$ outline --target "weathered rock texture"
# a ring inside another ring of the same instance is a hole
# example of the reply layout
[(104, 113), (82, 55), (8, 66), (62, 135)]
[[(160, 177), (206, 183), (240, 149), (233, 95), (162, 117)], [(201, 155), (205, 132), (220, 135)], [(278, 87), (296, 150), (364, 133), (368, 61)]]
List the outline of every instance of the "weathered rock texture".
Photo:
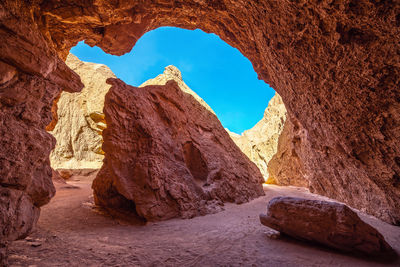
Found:
[(305, 176), (305, 172), (302, 160), (299, 156), (299, 153), (301, 156), (301, 149), (300, 145), (304, 140), (306, 138), (304, 129), (299, 128), (298, 123), (294, 124), (295, 119), (288, 117), (284, 125), (280, 137), (279, 135), (277, 150), (276, 154), (272, 157), (268, 164), (268, 169), (269, 175), (267, 183), (271, 184), (275, 184), (283, 186), (288, 186), (290, 185), (304, 187), (308, 187), (309, 183)]
[(78, 75), (71, 71), (58, 56), (54, 48), (42, 34), (30, 13), (31, 7), (25, 6), (23, 2), (15, 1), (1, 1), (0, 6), (0, 132), (0, 244), (26, 236), (35, 224), (38, 218), (41, 206), (47, 203), (54, 194), (55, 190), (51, 180), (52, 171), (49, 160), (49, 155), (55, 144), (55, 139), (44, 130), (52, 119), (51, 108), (54, 99), (64, 90), (71, 92), (79, 91), (82, 86)]
[[(78, 91), (82, 86), (78, 77), (63, 62), (72, 47), (82, 40), (91, 45), (97, 45), (107, 52), (118, 55), (128, 52), (139, 38), (146, 32), (161, 26), (174, 26), (189, 29), (199, 28), (218, 35), (229, 44), (238, 49), (251, 61), (256, 72), (280, 94), (290, 115), (297, 119), (301, 128), (305, 130), (304, 153), (300, 154), (310, 186), (314, 192), (335, 198), (394, 224), (400, 225), (400, 89), (400, 43), (400, 3), (396, 1), (349, 0), (337, 1), (328, 0), (320, 1), (235, 1), (229, 0), (207, 1), (192, 0), (106, 1), (68, 0), (61, 1), (51, 0), (46, 1), (4, 0), (0, 2), (0, 40), (1, 82), (0, 97), (2, 105), (0, 111), (0, 186), (19, 191), (29, 196), (36, 207), (45, 203), (53, 193), (48, 156), (54, 145), (54, 139), (44, 131), (50, 120), (52, 102), (61, 90)], [(1, 225), (1, 232), (12, 223), (9, 219), (5, 225)], [(4, 213), (5, 205), (0, 202), (1, 217)]]
[(272, 157), (277, 151), (278, 139), (282, 131), (284, 123), (286, 119), (286, 111), (285, 106), (280, 96), (277, 93), (270, 101), (262, 119), (252, 128), (239, 135), (228, 131), (231, 137), (240, 149), (247, 155), (249, 159), (255, 163), (263, 175), (266, 180), (269, 176), (267, 166)]
[(56, 138), (57, 142), (55, 147), (50, 156), (51, 166), (56, 169), (85, 169), (83, 168), (95, 169), (101, 167), (104, 156), (102, 149), (102, 138), (101, 133), (106, 126), (103, 112), (104, 98), (111, 85), (106, 84), (106, 79), (116, 77), (110, 69), (104, 65), (80, 61), (76, 56), (69, 54), (65, 63), (81, 77), (84, 87), (80, 93), (73, 93), (63, 92), (57, 103), (57, 123), (54, 128), (50, 133)]
[(168, 65), (170, 66), (165, 67), (164, 72), (156, 77), (148, 80), (138, 87), (142, 87), (150, 85), (165, 85), (168, 81), (173, 80), (177, 83), (179, 87), (182, 91), (191, 95), (204, 107), (209, 111), (215, 114), (213, 110), (211, 108), (205, 101), (186, 85), (182, 78), (182, 74), (178, 68), (172, 65)]
[[(80, 61), (75, 55), (69, 54), (65, 63), (80, 76), (82, 81), (85, 86), (80, 93), (71, 93), (65, 92), (61, 93), (60, 97), (56, 98), (52, 108), (53, 117), (53, 121), (47, 126), (47, 130), (56, 138), (57, 142), (55, 147), (50, 156), (51, 166), (55, 169), (98, 169), (102, 166), (104, 155), (101, 147), (103, 139), (101, 133), (106, 127), (103, 110), (105, 94), (109, 91), (110, 85), (106, 83), (107, 78), (115, 78), (115, 76), (109, 68), (104, 65)], [(174, 66), (170, 65), (165, 68), (164, 73), (143, 83), (140, 87), (151, 85), (165, 85), (168, 80), (175, 80), (183, 91), (190, 94), (205, 107), (212, 112), (213, 112), (206, 102), (202, 99), (183, 82), (181, 72)]]
[(231, 139), (215, 115), (202, 105), (190, 94), (183, 92), (175, 81), (170, 81), (165, 85), (158, 86), (132, 87), (117, 79), (107, 79), (112, 86), (106, 96), (104, 109), (107, 127), (103, 132), (105, 157), (104, 164), (93, 183), (95, 202), (114, 212), (120, 210), (124, 213), (134, 213), (147, 220), (163, 220), (175, 217), (188, 218), (218, 211), (223, 202), (243, 203), (264, 194), (262, 187), (263, 178), (257, 167), (240, 150)]
[(260, 214), (260, 222), (265, 225), (295, 238), (319, 243), (339, 250), (351, 252), (359, 252), (371, 256), (381, 256), (394, 255), (395, 253), (379, 232), (374, 228), (361, 220), (357, 214), (345, 205), (338, 203), (332, 202), (289, 197), (276, 197), (271, 200), (268, 205), (266, 214)]

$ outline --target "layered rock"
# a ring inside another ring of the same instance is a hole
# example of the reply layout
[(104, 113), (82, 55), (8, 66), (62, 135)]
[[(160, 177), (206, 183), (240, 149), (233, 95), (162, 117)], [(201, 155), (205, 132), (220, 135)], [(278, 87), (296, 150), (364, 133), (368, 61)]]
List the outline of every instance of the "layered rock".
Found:
[(260, 219), (261, 223), (276, 230), (298, 239), (319, 243), (335, 249), (350, 252), (357, 252), (365, 254), (369, 256), (394, 256), (395, 252), (380, 233), (374, 228), (361, 220), (357, 214), (345, 205), (333, 202), (287, 197), (275, 197), (269, 202), (266, 214), (261, 214)]
[(291, 118), (287, 118), (280, 136), (279, 135), (277, 150), (276, 154), (271, 159), (268, 164), (269, 177), (266, 183), (284, 186), (288, 186), (290, 185), (302, 187), (308, 187), (309, 183), (305, 176), (305, 171), (302, 160), (299, 156), (302, 152), (301, 149), (301, 145), (306, 138), (304, 129), (301, 129), (298, 124), (294, 124), (295, 119)]
[(104, 65), (80, 61), (76, 56), (69, 54), (65, 63), (80, 76), (83, 83), (84, 87), (80, 93), (74, 93), (62, 92), (57, 104), (57, 123), (54, 128), (50, 133), (56, 138), (57, 142), (55, 147), (50, 156), (51, 166), (56, 169), (97, 169), (101, 167), (104, 156), (102, 149), (102, 138), (101, 133), (106, 127), (103, 111), (104, 102), (104, 98), (110, 87), (106, 82), (107, 78), (116, 77), (109, 68)]
[(112, 86), (106, 97), (104, 110), (107, 127), (103, 132), (105, 157), (104, 164), (93, 183), (95, 202), (113, 212), (129, 213), (151, 221), (179, 217), (188, 218), (218, 211), (223, 202), (243, 203), (264, 194), (262, 187), (263, 178), (256, 166), (244, 155), (231, 139), (215, 115), (202, 105), (190, 94), (183, 92), (175, 81), (170, 81), (163, 85), (136, 88), (125, 84), (118, 79), (107, 79)]
[(284, 123), (286, 119), (286, 110), (283, 102), (281, 98), (278, 94), (276, 94), (270, 101), (262, 119), (252, 128), (244, 132), (240, 135), (228, 131), (231, 137), (240, 149), (247, 155), (249, 159), (255, 163), (260, 170), (266, 181), (269, 176), (267, 167), (270, 160), (277, 151), (278, 139), (282, 131)]

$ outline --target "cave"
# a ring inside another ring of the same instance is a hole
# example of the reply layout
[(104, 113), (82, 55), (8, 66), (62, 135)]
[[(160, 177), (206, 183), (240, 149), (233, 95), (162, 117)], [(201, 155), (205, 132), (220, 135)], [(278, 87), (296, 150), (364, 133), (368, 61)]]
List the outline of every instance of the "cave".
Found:
[(64, 62), (70, 49), (82, 40), (91, 46), (98, 46), (110, 54), (121, 55), (130, 51), (140, 37), (148, 31), (165, 25), (214, 33), (249, 59), (260, 78), (270, 85), (280, 94), (287, 109), (289, 120), (300, 129), (301, 142), (297, 142), (295, 154), (301, 159), (311, 191), (345, 203), (393, 225), (400, 225), (400, 160), (400, 111), (399, 68), (400, 48), (398, 43), (400, 3), (393, 1), (352, 0), (336, 1), (329, 0), (316, 2), (298, 1), (231, 1), (227, 0), (209, 1), (147, 1), (143, 3), (135, 1), (18, 1), (5, 0), (0, 5), (1, 40), (0, 45), (0, 106), (0, 141), (0, 188), (2, 201), (0, 205), (1, 240), (13, 240), (26, 236), (38, 220), (40, 207), (49, 202), (55, 192), (51, 179), (49, 155), (56, 141), (44, 130), (52, 120), (51, 105), (61, 91), (76, 92), (83, 88), (79, 76), (68, 68)]

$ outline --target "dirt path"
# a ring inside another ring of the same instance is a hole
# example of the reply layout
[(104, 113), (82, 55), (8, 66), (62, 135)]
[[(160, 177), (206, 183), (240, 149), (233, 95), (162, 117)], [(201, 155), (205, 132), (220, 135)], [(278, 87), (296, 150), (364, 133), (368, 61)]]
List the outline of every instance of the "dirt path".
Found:
[[(92, 205), (90, 184), (91, 178), (80, 177), (78, 181), (73, 181), (66, 185), (58, 185), (57, 194), (50, 204), (44, 207), (36, 230), (28, 239), (14, 242), (10, 248), (10, 266), (211, 266), (383, 266), (383, 264), (339, 253), (328, 249), (306, 244), (285, 238), (276, 240), (270, 239), (265, 234), (266, 228), (259, 223), (258, 215), (265, 210), (267, 202), (275, 196), (282, 195), (324, 199), (299, 188), (271, 186), (265, 187), (266, 196), (242, 205), (227, 204), (223, 212), (187, 220), (176, 219), (157, 223), (149, 223), (144, 226), (126, 224), (102, 215)], [(390, 225), (370, 216), (360, 214), (361, 218), (375, 227), (383, 234), (388, 242), (400, 253), (400, 228)], [(389, 265), (400, 266), (400, 260)]]

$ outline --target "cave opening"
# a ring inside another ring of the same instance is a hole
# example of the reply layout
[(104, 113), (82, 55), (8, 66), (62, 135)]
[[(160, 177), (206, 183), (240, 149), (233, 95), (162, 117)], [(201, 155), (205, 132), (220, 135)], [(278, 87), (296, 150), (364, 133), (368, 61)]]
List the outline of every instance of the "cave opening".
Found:
[[(106, 81), (109, 78), (118, 78), (129, 84), (141, 87), (166, 84), (167, 80), (175, 80), (182, 91), (191, 95), (208, 110), (216, 115), (234, 142), (250, 160), (254, 162), (266, 181), (268, 177), (267, 164), (276, 151), (278, 138), (286, 119), (286, 110), (282, 101), (275, 91), (264, 82), (259, 80), (249, 60), (214, 34), (207, 34), (200, 30), (193, 31), (170, 27), (162, 27), (147, 33), (139, 39), (130, 53), (119, 57), (107, 54), (97, 47), (90, 47), (82, 42), (72, 48), (65, 63), (80, 76), (85, 87), (78, 93), (63, 92), (54, 102), (53, 113), (55, 118), (47, 129), (57, 140), (56, 146), (50, 156), (52, 168), (56, 170), (54, 178), (63, 177), (57, 181), (65, 181), (85, 187), (84, 182), (91, 182), (97, 175), (103, 164), (104, 157), (102, 133), (107, 127), (104, 111), (104, 99), (110, 88)], [(222, 171), (211, 171), (197, 144), (190, 140), (185, 142), (181, 146), (183, 161), (191, 176), (201, 191), (209, 185), (209, 177), (219, 177)], [(110, 185), (109, 195), (113, 195), (114, 206), (120, 206), (125, 212), (133, 201), (124, 195), (116, 196), (117, 189)], [(268, 151), (260, 151), (259, 147), (266, 143), (270, 146)], [(65, 188), (63, 184), (58, 185), (56, 180), (56, 187)], [(271, 107), (265, 108), (270, 99)], [(228, 129), (242, 133), (238, 134)], [(159, 110), (160, 115), (165, 111)], [(125, 215), (119, 211), (118, 215)], [(164, 66), (164, 72), (160, 73)], [(134, 207), (133, 212), (137, 215)]]
[[(399, 154), (399, 65), (398, 41), (399, 31), (399, 4), (394, 1), (250, 1), (34, 1), (5, 0), (0, 3), (1, 15), (0, 69), (3, 74), (1, 81), (1, 131), (0, 161), (2, 201), (0, 202), (1, 216), (0, 265), (7, 254), (7, 242), (24, 237), (31, 232), (37, 221), (40, 210), (54, 195), (48, 157), (55, 141), (43, 131), (50, 120), (50, 108), (53, 100), (61, 91), (76, 92), (82, 88), (79, 78), (63, 63), (70, 49), (83, 39), (92, 46), (97, 45), (109, 54), (120, 55), (126, 53), (144, 33), (162, 26), (175, 26), (190, 29), (200, 28), (218, 35), (229, 44), (239, 49), (252, 63), (259, 77), (275, 88), (284, 99), (292, 125), (301, 142), (287, 141), (301, 148), (293, 153), (301, 162), (313, 192), (341, 201), (391, 224), (398, 225), (400, 220), (399, 209), (400, 192), (398, 185), (400, 166), (397, 162)], [(220, 240), (204, 238), (201, 255), (197, 254), (199, 240), (190, 243), (188, 264), (212, 265), (217, 258), (219, 265), (229, 265), (241, 255), (240, 264), (267, 262), (282, 263), (282, 259), (275, 258), (276, 247), (265, 245), (272, 242), (222, 242), (228, 237), (235, 241), (245, 241), (254, 234), (253, 227), (239, 223), (244, 228), (235, 236), (223, 231)], [(111, 236), (103, 235), (100, 241), (95, 233), (68, 243), (69, 235), (84, 235), (85, 231), (76, 231), (87, 224), (71, 225), (54, 250), (40, 249), (31, 259), (41, 253), (42, 260), (60, 259), (72, 263), (70, 253), (54, 257), (54, 251), (68, 251), (79, 244), (81, 252), (74, 263), (83, 264), (88, 257), (87, 244), (106, 240)], [(152, 254), (158, 256), (160, 251), (168, 251), (163, 257), (141, 262), (131, 250), (109, 249), (116, 256), (107, 264), (114, 265), (122, 258), (115, 250), (129, 256), (123, 263), (149, 265), (161, 262), (182, 265), (181, 254), (176, 254), (179, 260), (171, 261), (170, 246), (160, 248), (155, 242), (143, 243), (145, 249), (158, 248)], [(296, 249), (283, 260), (297, 259), (301, 262), (288, 262), (294, 265), (305, 265), (316, 262), (328, 265), (340, 257), (310, 250), (309, 257), (304, 257), (304, 249)], [(380, 228), (385, 235), (399, 231), (395, 226), (385, 225)], [(206, 232), (214, 236), (215, 224), (204, 231), (185, 236), (190, 238)], [(349, 262), (348, 258), (343, 258), (338, 263), (360, 265), (366, 262)], [(398, 242), (389, 235), (398, 252)], [(172, 193), (179, 192), (179, 188), (170, 188)], [(110, 260), (107, 254), (97, 262), (103, 260)], [(215, 171), (215, 177), (221, 177), (222, 173)], [(148, 184), (137, 189), (148, 190)], [(49, 214), (50, 221), (58, 214)], [(243, 248), (248, 248), (250, 253), (244, 254)], [(280, 251), (291, 251), (282, 246)], [(143, 258), (148, 258), (148, 254), (142, 252)], [(32, 260), (27, 265), (38, 264)], [(69, 213), (76, 210), (64, 209)]]

